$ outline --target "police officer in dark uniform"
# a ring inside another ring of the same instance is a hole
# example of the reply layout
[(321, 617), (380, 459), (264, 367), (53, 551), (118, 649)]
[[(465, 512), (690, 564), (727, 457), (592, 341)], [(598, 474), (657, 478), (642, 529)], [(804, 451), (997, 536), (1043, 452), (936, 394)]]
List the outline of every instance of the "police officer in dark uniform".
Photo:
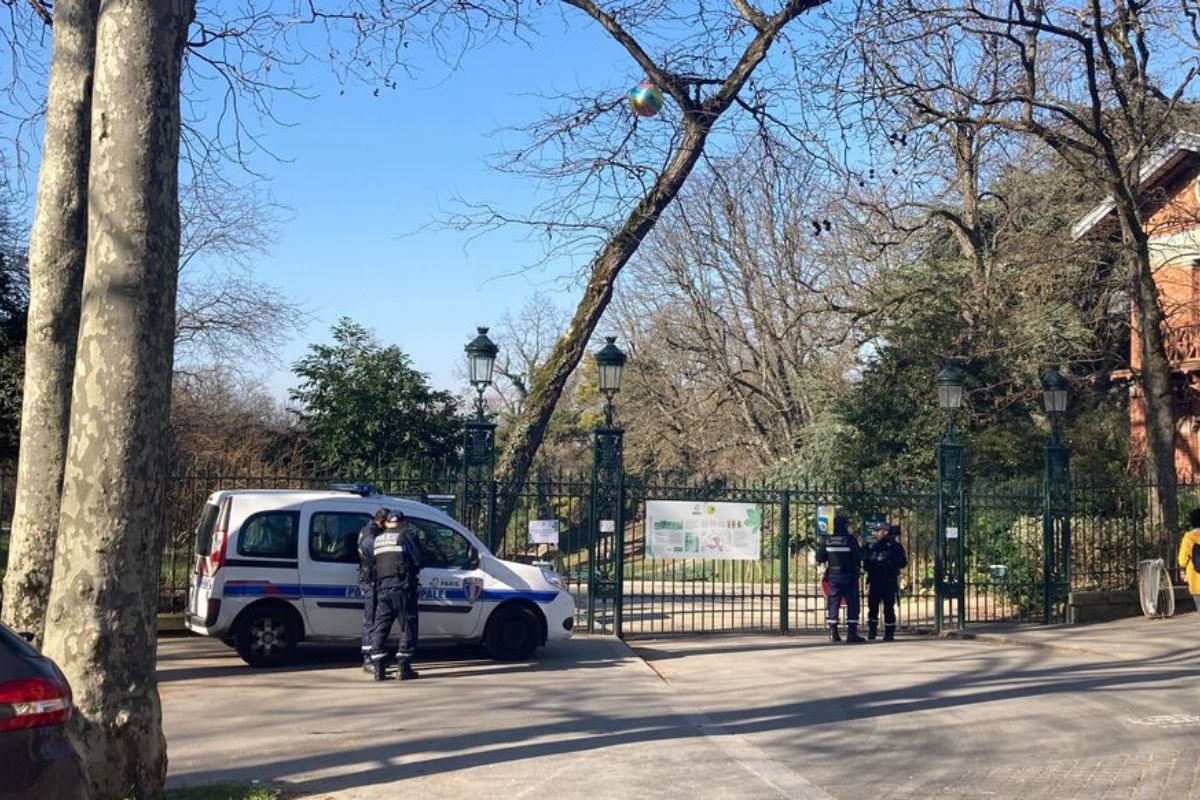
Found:
[(842, 642), (838, 627), (839, 619), (839, 608), (844, 598), (847, 606), (847, 624), (848, 630), (847, 643), (861, 643), (865, 641), (857, 632), (860, 609), (859, 579), (862, 551), (855, 537), (850, 534), (847, 518), (839, 515), (833, 519), (833, 534), (822, 539), (817, 549), (816, 560), (818, 564), (827, 564), (826, 574), (829, 584), (829, 594), (827, 600), (827, 620), (831, 642)]
[(373, 553), (376, 578), (376, 609), (371, 651), (372, 669), (375, 680), (385, 680), (384, 660), (388, 635), (393, 624), (398, 618), (401, 622), (401, 634), (398, 654), (399, 680), (417, 679), (418, 674), (411, 666), (418, 638), (418, 594), (420, 570), (425, 562), (425, 554), (417, 538), (407, 527), (404, 516), (401, 512), (391, 510), (384, 523), (384, 530), (374, 538)]
[(363, 667), (365, 671), (371, 671), (372, 667), (370, 656), (371, 648), (371, 638), (374, 625), (376, 599), (373, 548), (375, 538), (382, 530), (382, 526), (389, 512), (387, 508), (381, 507), (374, 512), (371, 520), (358, 533), (357, 548), (359, 559), (358, 580), (364, 603), (361, 649), (363, 658)]
[(893, 641), (896, 627), (895, 606), (899, 590), (899, 572), (908, 564), (905, 550), (898, 540), (900, 526), (881, 522), (874, 525), (876, 540), (870, 547), (865, 562), (868, 585), (868, 639), (874, 640), (877, 634), (880, 603), (884, 608), (884, 641)]

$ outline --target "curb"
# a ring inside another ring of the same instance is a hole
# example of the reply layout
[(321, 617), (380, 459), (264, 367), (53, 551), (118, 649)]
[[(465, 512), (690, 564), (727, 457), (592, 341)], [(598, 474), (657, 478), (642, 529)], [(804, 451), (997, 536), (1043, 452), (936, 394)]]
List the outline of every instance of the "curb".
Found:
[(156, 622), (157, 638), (177, 638), (192, 635), (184, 625), (182, 615), (162, 614), (158, 614)]
[(1037, 641), (1000, 634), (983, 633), (979, 634), (963, 631), (950, 631), (942, 634), (940, 638), (967, 641), (974, 641), (985, 644), (1025, 647), (1025, 648), (1081, 655), (1112, 657), (1111, 653), (1098, 650), (1062, 644)]

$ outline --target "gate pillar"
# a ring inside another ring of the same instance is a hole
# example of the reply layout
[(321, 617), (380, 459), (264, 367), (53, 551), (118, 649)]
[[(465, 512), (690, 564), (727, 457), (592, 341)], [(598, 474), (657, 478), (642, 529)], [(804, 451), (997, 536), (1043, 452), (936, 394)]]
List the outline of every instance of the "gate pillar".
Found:
[(1071, 508), (1070, 449), (1061, 443), (1059, 427), (1056, 423), (1045, 448), (1044, 463), (1043, 553), (1044, 557), (1043, 569), (1044, 583), (1043, 622), (1049, 625), (1054, 619), (1054, 609), (1058, 600), (1066, 601), (1071, 585)]
[(495, 507), (494, 476), (495, 450), (494, 442), (496, 425), (483, 419), (481, 410), (478, 419), (465, 423), (462, 469), (462, 510), (458, 521), (480, 535), (493, 553), (501, 554), (494, 527)]
[[(588, 611), (588, 632), (593, 633), (599, 625), (601, 632), (606, 632), (604, 622), (611, 612), (611, 633), (622, 636), (624, 539), (624, 512), (623, 429), (606, 424), (593, 431), (593, 461), (591, 482)], [(602, 616), (597, 616), (598, 606)]]
[(954, 428), (952, 422), (948, 426), (946, 439), (937, 446), (937, 523), (935, 547), (935, 629), (940, 635), (945, 627), (945, 606), (949, 600), (956, 629), (961, 631), (965, 626), (964, 538), (966, 534), (964, 501), (965, 493), (964, 446), (954, 440)]

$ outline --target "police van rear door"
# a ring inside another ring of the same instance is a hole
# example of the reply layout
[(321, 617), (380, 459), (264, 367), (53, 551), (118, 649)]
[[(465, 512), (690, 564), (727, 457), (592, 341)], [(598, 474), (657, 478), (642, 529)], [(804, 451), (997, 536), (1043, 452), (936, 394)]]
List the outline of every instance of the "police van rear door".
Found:
[(351, 500), (344, 501), (332, 500), (308, 504), (302, 517), (301, 574), (306, 615), (309, 625), (309, 633), (312, 638), (344, 639), (361, 637), (363, 613), (363, 599), (357, 580), (358, 562), (357, 543), (359, 531), (370, 521), (369, 509)]
[(194, 532), (193, 567), (189, 588), (188, 613), (199, 625), (204, 625), (208, 614), (208, 602), (212, 594), (214, 565), (213, 543), (214, 533), (222, 508), (219, 496), (213, 495), (204, 507)]

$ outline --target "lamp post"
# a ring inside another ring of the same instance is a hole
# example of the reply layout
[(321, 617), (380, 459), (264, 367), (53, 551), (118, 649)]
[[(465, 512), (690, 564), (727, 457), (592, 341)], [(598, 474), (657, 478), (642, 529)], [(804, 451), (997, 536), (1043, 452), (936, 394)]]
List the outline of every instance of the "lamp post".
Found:
[[(462, 472), (463, 476), (463, 498), (460, 518), (463, 524), (483, 533), (490, 550), (496, 551), (494, 524), (495, 498), (494, 475), (494, 435), (496, 426), (485, 418), (483, 394), (492, 381), (493, 370), (499, 347), (487, 337), (488, 327), (478, 327), (476, 337), (465, 346), (470, 382), (477, 392), (474, 419), (465, 423)], [(486, 525), (480, 525), (482, 514), (486, 512)]]
[(595, 355), (600, 393), (606, 398), (604, 423), (593, 430), (593, 460), (591, 489), (588, 615), (588, 632), (595, 631), (597, 601), (606, 606), (612, 604), (613, 634), (622, 636), (623, 537), (624, 474), (623, 469), (623, 430), (614, 424), (613, 398), (619, 391), (627, 355), (615, 345), (616, 337), (606, 337), (606, 343)]
[(1050, 434), (1045, 445), (1044, 457), (1043, 560), (1044, 584), (1043, 623), (1050, 624), (1056, 598), (1070, 589), (1070, 518), (1071, 514), (1070, 449), (1062, 443), (1062, 420), (1067, 408), (1069, 396), (1069, 384), (1056, 365), (1049, 368), (1041, 378), (1044, 407), (1050, 426)]
[(952, 363), (947, 363), (936, 377), (938, 404), (945, 414), (944, 434), (937, 447), (937, 523), (935, 549), (935, 627), (938, 634), (944, 631), (944, 605), (948, 598), (956, 603), (956, 626), (960, 631), (965, 625), (964, 549), (963, 540), (965, 533), (964, 495), (965, 484), (964, 465), (965, 448), (957, 439), (955, 414), (962, 404), (964, 380), (964, 372)]

